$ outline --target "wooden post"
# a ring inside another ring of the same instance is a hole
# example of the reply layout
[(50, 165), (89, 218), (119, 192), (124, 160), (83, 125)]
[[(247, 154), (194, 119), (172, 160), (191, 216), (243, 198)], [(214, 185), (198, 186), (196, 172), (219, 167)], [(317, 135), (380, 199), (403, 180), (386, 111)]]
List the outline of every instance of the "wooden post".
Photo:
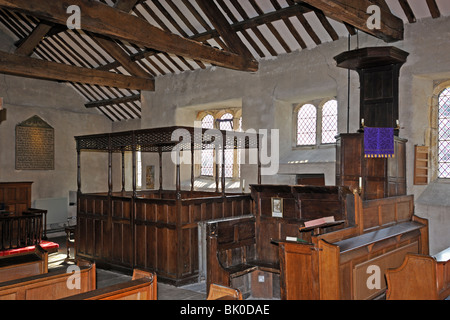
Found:
[(77, 151), (77, 194), (81, 194), (81, 152), (78, 148)]
[(216, 188), (215, 192), (219, 192), (219, 166), (218, 162), (219, 156), (219, 152), (217, 147), (215, 147), (215, 151), (216, 165), (215, 164), (216, 170), (216, 175), (215, 180), (216, 184)]
[(109, 141), (108, 160), (108, 195), (111, 196), (112, 194), (112, 156), (111, 141), (111, 137), (109, 137)]
[(258, 170), (257, 168), (258, 172), (257, 174), (258, 176), (258, 183), (260, 186), (261, 182), (261, 162), (260, 153), (259, 142), (258, 140), (257, 153), (257, 162)]
[(121, 192), (124, 193), (125, 191), (125, 153), (122, 149), (121, 155), (122, 153), (122, 188)]
[(224, 141), (223, 140), (222, 153), (222, 174), (221, 178), (222, 186), (222, 194), (224, 197), (225, 193), (225, 146), (226, 142)]
[(177, 200), (181, 199), (181, 195), (180, 191), (181, 189), (180, 170), (180, 152), (178, 149), (176, 157), (176, 194)]
[(191, 147), (191, 191), (194, 191), (194, 145), (192, 142)]
[(136, 167), (136, 147), (134, 134), (133, 132), (133, 137), (132, 156), (132, 189), (133, 197), (134, 199), (137, 195), (136, 190), (137, 186)]
[(161, 192), (163, 188), (163, 182), (162, 165), (162, 147), (159, 147), (158, 154), (159, 152), (159, 184), (160, 198), (161, 196)]

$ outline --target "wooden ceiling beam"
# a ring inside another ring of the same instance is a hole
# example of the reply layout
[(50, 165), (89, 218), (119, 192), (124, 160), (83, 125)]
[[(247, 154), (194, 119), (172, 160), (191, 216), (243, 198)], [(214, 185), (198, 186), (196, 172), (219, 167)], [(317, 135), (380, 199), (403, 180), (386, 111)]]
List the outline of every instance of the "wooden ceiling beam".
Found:
[(120, 88), (125, 89), (153, 91), (155, 87), (154, 80), (128, 76), (110, 72), (86, 68), (48, 61), (29, 57), (12, 54), (0, 51), (0, 73), (38, 79), (75, 82), (103, 86)]
[(327, 16), (334, 19), (345, 22), (363, 31), (387, 42), (391, 42), (398, 41), (403, 39), (404, 30), (403, 21), (381, 7), (381, 28), (377, 29), (377, 28), (372, 29), (367, 26), (367, 22), (370, 16), (367, 12), (369, 6), (374, 4), (368, 0), (294, 0), (295, 2), (302, 3), (306, 3), (322, 11)]
[(96, 108), (105, 106), (109, 106), (114, 104), (118, 104), (132, 102), (140, 101), (142, 95), (138, 94), (136, 95), (126, 96), (98, 101), (90, 102), (85, 104), (86, 109), (87, 108)]
[(31, 56), (34, 50), (39, 44), (49, 31), (53, 28), (54, 24), (48, 23), (39, 23), (33, 30), (28, 37), (19, 43), (15, 51), (16, 54), (27, 56)]
[[(82, 29), (107, 36), (116, 39), (127, 41), (134, 44), (194, 59), (198, 59), (222, 67), (245, 71), (257, 71), (258, 67), (257, 62), (233, 53), (219, 50), (162, 30), (140, 18), (96, 1), (80, 0), (71, 0), (69, 5), (77, 5), (81, 10)], [(55, 0), (51, 1), (41, 0), (0, 0), (0, 6), (13, 10), (17, 10), (42, 19), (56, 23), (65, 24), (68, 17), (66, 11), (68, 4), (65, 0)]]
[(405, 0), (398, 0), (400, 5), (402, 8), (407, 18), (409, 23), (415, 23), (416, 21), (416, 19), (411, 7), (410, 7), (409, 3)]
[(207, 0), (195, 0), (198, 5), (208, 18), (211, 23), (218, 32), (230, 50), (235, 53), (243, 56), (251, 60), (253, 57), (251, 53), (233, 29), (225, 17), (213, 1)]
[(433, 18), (439, 18), (441, 15), (440, 11), (437, 5), (436, 0), (426, 0), (428, 7)]
[(118, 1), (114, 4), (114, 8), (125, 12), (128, 13), (142, 0), (116, 0)]

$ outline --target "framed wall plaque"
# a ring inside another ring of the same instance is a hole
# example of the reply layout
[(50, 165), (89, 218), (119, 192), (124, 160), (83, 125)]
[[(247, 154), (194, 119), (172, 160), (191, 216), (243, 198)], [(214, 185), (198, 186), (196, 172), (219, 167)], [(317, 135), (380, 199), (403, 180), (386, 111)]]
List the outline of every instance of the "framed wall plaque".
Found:
[(16, 125), (15, 150), (15, 166), (16, 170), (54, 170), (54, 129), (47, 123), (38, 116), (34, 116)]
[(271, 197), (272, 207), (272, 217), (278, 217), (282, 218), (283, 216), (283, 199), (281, 198), (277, 198), (273, 197), (272, 199)]

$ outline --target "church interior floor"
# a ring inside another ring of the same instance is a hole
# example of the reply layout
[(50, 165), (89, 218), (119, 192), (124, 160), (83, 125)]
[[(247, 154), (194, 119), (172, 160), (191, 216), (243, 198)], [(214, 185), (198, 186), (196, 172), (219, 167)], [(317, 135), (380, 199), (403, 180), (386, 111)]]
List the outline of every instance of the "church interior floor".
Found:
[[(180, 287), (177, 287), (159, 282), (157, 283), (158, 300), (206, 300), (206, 286), (205, 282), (196, 283)], [(61, 237), (49, 238), (49, 241), (55, 242), (59, 244), (59, 248), (57, 252), (49, 254), (49, 263), (48, 270), (50, 271), (68, 266), (74, 262), (65, 262), (67, 254), (65, 235)], [(131, 280), (131, 276), (120, 272), (98, 268), (96, 268), (97, 273), (96, 277), (97, 283), (97, 288), (101, 288), (115, 284)]]

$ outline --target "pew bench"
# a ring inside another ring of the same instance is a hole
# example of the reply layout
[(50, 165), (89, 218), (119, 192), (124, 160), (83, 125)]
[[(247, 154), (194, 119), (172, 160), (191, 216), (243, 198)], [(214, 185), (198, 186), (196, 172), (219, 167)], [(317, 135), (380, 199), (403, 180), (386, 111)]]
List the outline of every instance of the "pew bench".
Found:
[(269, 261), (257, 260), (256, 255), (255, 216), (243, 216), (245, 217), (221, 219), (208, 223), (207, 228), (207, 293), (209, 293), (209, 289), (212, 284), (217, 284), (228, 287), (232, 286), (233, 279), (246, 275), (255, 271), (270, 272), (268, 273), (279, 274), (279, 264)]
[(401, 265), (406, 255), (410, 253), (426, 254), (428, 250), (428, 224), (427, 220), (414, 216), (413, 196), (403, 196), (364, 201), (356, 194), (355, 199), (355, 224), (349, 226), (342, 229), (311, 236), (310, 243), (298, 242), (280, 241), (279, 245), (280, 265), (281, 269), (280, 280), (281, 299), (296, 300), (304, 299), (343, 300), (359, 300), (381, 298), (385, 295), (387, 284), (383, 276), (388, 268), (396, 268)]
[(64, 268), (44, 274), (18, 279), (0, 283), (0, 300), (57, 300), (72, 295), (93, 290), (96, 288), (96, 272), (95, 263), (90, 263), (86, 261), (78, 261), (79, 273), (79, 288), (67, 285), (74, 282), (75, 278), (74, 273)]
[(136, 269), (133, 272), (132, 280), (87, 292), (74, 295), (61, 299), (62, 300), (157, 300), (157, 276), (155, 273), (147, 272)]
[(48, 273), (48, 252), (44, 250), (41, 246), (37, 245), (35, 248), (34, 252), (28, 253), (24, 253), (12, 255), (4, 256), (0, 257), (0, 283), (3, 282), (22, 278), (42, 274)]
[(397, 268), (392, 268), (387, 270), (385, 275), (387, 283), (386, 300), (442, 300), (447, 298), (450, 294), (450, 247), (433, 256), (418, 254), (407, 254), (401, 266)]
[(243, 300), (242, 292), (238, 289), (233, 288), (220, 285), (216, 284), (211, 284), (209, 289), (209, 293), (207, 297), (207, 300)]

